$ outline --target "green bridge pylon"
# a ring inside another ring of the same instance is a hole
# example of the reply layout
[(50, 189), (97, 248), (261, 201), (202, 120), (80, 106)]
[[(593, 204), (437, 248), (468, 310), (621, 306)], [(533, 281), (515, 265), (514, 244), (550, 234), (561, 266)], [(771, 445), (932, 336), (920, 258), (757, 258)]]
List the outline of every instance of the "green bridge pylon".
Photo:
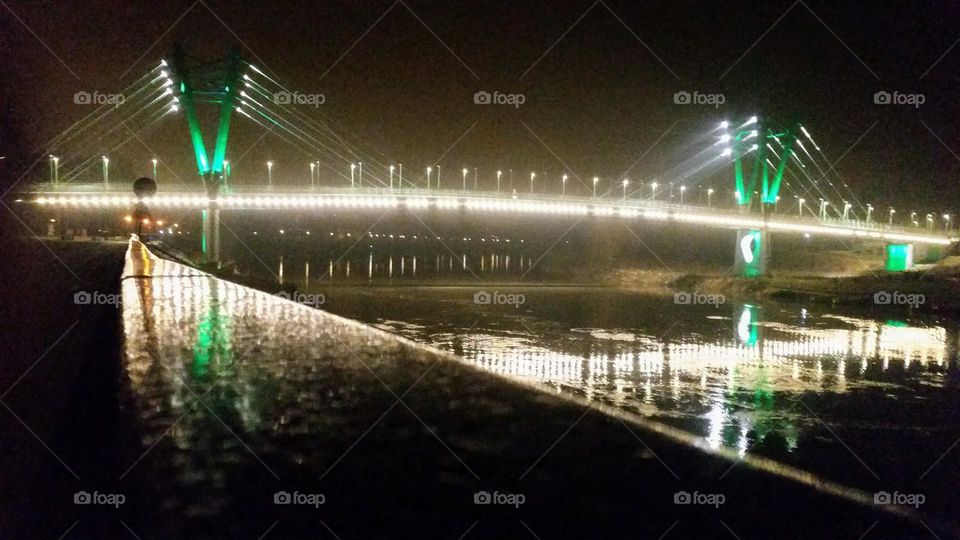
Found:
[[(239, 99), (239, 86), (243, 64), (240, 54), (235, 49), (224, 59), (215, 62), (192, 65), (188, 64), (186, 54), (179, 45), (175, 45), (172, 57), (172, 67), (175, 92), (185, 114), (199, 174), (209, 200), (215, 200), (224, 184), (228, 172), (225, 168), (225, 159), (232, 114)], [(203, 212), (203, 229), (201, 247), (204, 263), (220, 263), (220, 221), (219, 208), (212, 203)], [(209, 157), (196, 110), (196, 103), (211, 103), (219, 106), (218, 124), (213, 157)]]

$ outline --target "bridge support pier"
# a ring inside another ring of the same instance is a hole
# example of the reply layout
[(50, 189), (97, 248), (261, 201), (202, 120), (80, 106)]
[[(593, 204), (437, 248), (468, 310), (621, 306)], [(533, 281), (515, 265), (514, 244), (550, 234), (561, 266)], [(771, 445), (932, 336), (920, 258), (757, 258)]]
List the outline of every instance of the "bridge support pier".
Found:
[(885, 269), (889, 272), (902, 272), (908, 270), (913, 267), (914, 257), (914, 248), (913, 244), (901, 244), (887, 243), (885, 249)]
[(202, 259), (204, 264), (215, 264), (219, 265), (221, 261), (220, 238), (220, 211), (218, 203), (211, 202), (216, 200), (219, 190), (219, 185), (215, 183), (208, 183), (207, 195), (210, 202), (205, 210), (202, 211), (202, 236), (201, 241)]
[(754, 278), (761, 277), (767, 274), (770, 247), (769, 232), (765, 229), (740, 229), (737, 234), (737, 240), (735, 248), (735, 272), (739, 277)]

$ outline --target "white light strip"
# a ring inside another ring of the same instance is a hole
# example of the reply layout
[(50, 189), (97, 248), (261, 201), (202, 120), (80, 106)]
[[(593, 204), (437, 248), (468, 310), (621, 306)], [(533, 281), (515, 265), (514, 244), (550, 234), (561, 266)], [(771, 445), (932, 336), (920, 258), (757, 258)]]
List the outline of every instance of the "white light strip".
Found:
[[(115, 195), (65, 194), (37, 197), (36, 204), (43, 205), (86, 207), (129, 207), (135, 204), (142, 203), (160, 208), (170, 207), (203, 209), (211, 202), (223, 208), (246, 209), (366, 208), (373, 209), (394, 208), (460, 210), (530, 214), (635, 218), (703, 224), (727, 228), (763, 229), (763, 219), (664, 209), (647, 209), (635, 205), (593, 204), (570, 202), (538, 201), (510, 199), (504, 200), (443, 196), (353, 195), (222, 195), (213, 201), (202, 195), (160, 195), (143, 198)], [(770, 230), (844, 237), (870, 238), (901, 242), (949, 245), (956, 239), (934, 235), (920, 235), (905, 233), (770, 220), (765, 225)]]

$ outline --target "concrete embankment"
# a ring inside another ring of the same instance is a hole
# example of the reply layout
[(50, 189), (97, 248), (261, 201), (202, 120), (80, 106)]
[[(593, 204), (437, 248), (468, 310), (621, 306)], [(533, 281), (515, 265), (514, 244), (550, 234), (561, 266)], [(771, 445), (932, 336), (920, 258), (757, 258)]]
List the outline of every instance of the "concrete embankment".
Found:
[[(314, 537), (331, 533), (341, 538), (484, 537), (585, 537), (770, 538), (853, 537), (898, 538), (922, 536), (929, 526), (944, 538), (955, 528), (935, 520), (922, 523), (902, 507), (873, 505), (871, 496), (762, 459), (712, 451), (685, 433), (629, 414), (480, 371), (455, 357), (336, 316), (219, 279), (177, 263), (157, 258), (138, 243), (131, 243), (120, 288), (122, 307), (113, 316), (123, 333), (110, 332), (59, 353), (57, 362), (78, 364), (102, 348), (113, 355), (98, 360), (115, 369), (92, 369), (86, 376), (53, 370), (16, 398), (17, 411), (41, 410), (57, 394), (103, 394), (96, 403), (74, 402), (68, 410), (51, 410), (41, 437), (51, 441), (49, 451), (28, 433), (17, 439), (4, 470), (11, 473), (22, 458), (29, 465), (15, 476), (19, 496), (6, 495), (5, 537), (57, 538), (64, 533), (88, 538), (163, 538)], [(126, 503), (114, 509), (70, 504), (76, 492), (123, 493)], [(88, 417), (100, 413), (105, 427), (94, 428)], [(7, 416), (7, 432), (26, 429)], [(82, 437), (84, 429), (97, 429), (99, 441)], [(51, 501), (51, 506), (29, 504), (26, 499)], [(86, 422), (67, 427), (77, 415)], [(110, 272), (116, 284), (119, 266)]]

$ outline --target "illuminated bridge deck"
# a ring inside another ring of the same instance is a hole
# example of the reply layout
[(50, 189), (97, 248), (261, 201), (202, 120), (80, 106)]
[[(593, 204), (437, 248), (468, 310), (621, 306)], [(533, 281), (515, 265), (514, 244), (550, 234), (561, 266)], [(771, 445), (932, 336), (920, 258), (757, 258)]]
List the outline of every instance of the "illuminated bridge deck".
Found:
[[(870, 496), (752, 456), (734, 466), (736, 454), (709, 450), (706, 444), (674, 429), (630, 415), (483, 372), (457, 358), (325, 312), (229, 282), (179, 264), (157, 258), (137, 242), (131, 242), (122, 283), (123, 390), (138, 432), (122, 458), (128, 503), (115, 513), (133, 528), (160, 537), (198, 537), (216, 523), (216, 537), (253, 537), (271, 528), (278, 538), (308, 530), (353, 531), (357, 537), (459, 537), (470, 528), (476, 537), (521, 537), (530, 529), (541, 537), (658, 537), (670, 529), (678, 537), (719, 537), (727, 534), (721, 522), (744, 537), (838, 537), (873, 529), (876, 535), (906, 537), (927, 532), (908, 515), (875, 508)], [(733, 503), (720, 508), (674, 504), (675, 493), (683, 490), (720, 493)], [(325, 502), (320, 508), (273, 504), (278, 491), (324, 494)], [(520, 508), (474, 504), (475, 492), (523, 494)]]
[(461, 211), (511, 215), (590, 217), (668, 222), (725, 229), (766, 229), (772, 232), (831, 236), (841, 238), (875, 239), (881, 241), (939, 245), (949, 245), (958, 239), (951, 233), (920, 228), (891, 227), (881, 223), (850, 220), (820, 219), (779, 214), (764, 216), (741, 213), (733, 209), (710, 208), (692, 205), (674, 205), (653, 200), (551, 196), (535, 194), (511, 196), (505, 193), (445, 190), (317, 188), (312, 190), (270, 190), (242, 187), (220, 195), (212, 201), (200, 191), (164, 191), (154, 196), (139, 200), (126, 191), (112, 191), (97, 185), (67, 185), (39, 188), (29, 192), (26, 200), (44, 206), (93, 209), (100, 208), (131, 208), (140, 201), (152, 208), (204, 209), (211, 203), (224, 210), (258, 210), (284, 212), (319, 212), (330, 209), (378, 209), (403, 208), (412, 211)]

